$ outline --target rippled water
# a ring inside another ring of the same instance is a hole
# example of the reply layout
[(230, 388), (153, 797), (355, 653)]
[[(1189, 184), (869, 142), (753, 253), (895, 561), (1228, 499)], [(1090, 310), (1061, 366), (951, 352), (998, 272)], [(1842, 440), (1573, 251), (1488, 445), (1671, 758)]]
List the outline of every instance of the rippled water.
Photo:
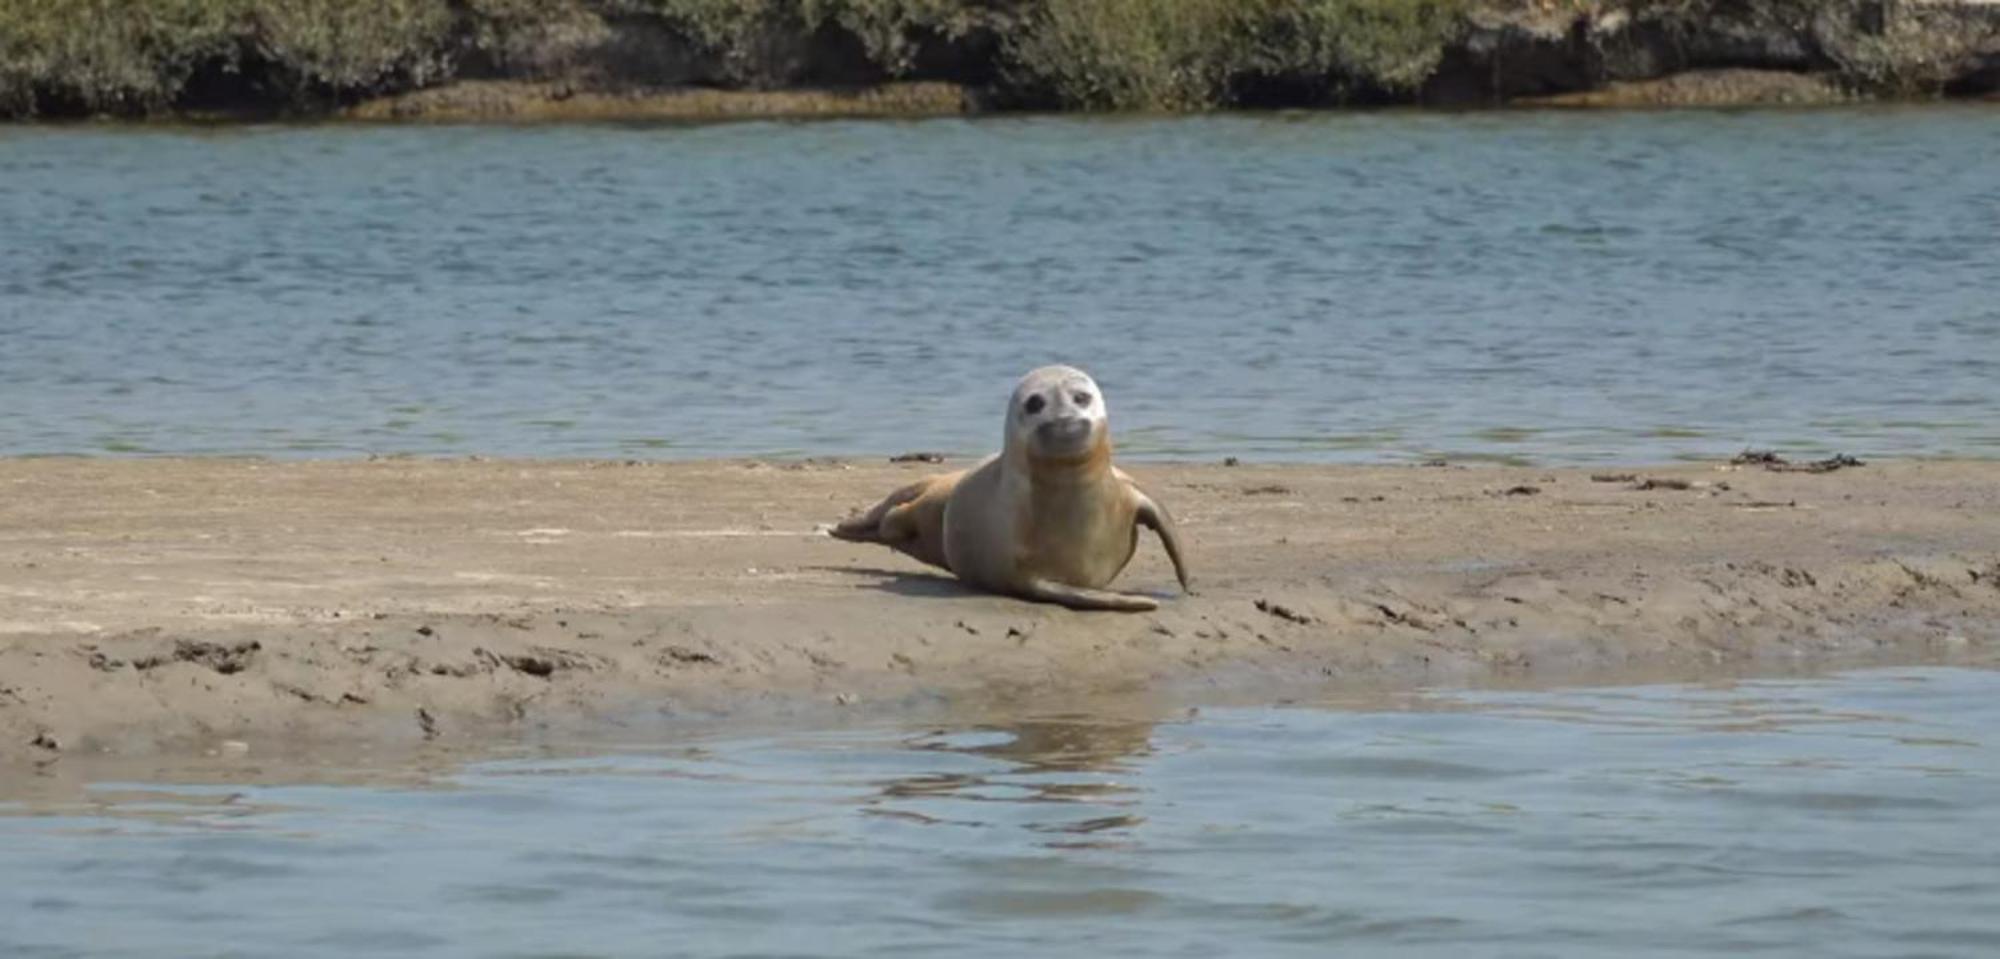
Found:
[(0, 129), (0, 453), (92, 452), (524, 454), (642, 456), (988, 450), (997, 440), (998, 404), (1019, 372), (1050, 359), (1077, 361), (1100, 374), (1130, 453), (1372, 461), (1444, 452), (1567, 461), (1719, 455), (1750, 445), (1861, 453), (2000, 453), (2000, 110), (1963, 107), (1760, 113), (1357, 115), (1136, 120), (1018, 119), (658, 127), (414, 128), (333, 127), (163, 131)]
[(960, 728), (865, 727), (755, 739), (705, 739), (582, 758), (516, 758), (477, 763), (423, 786), (177, 786), (104, 783), (87, 802), (0, 805), (0, 953), (13, 957), (206, 955), (641, 956), (682, 955), (1325, 955), (1331, 947), (1372, 955), (1735, 955), (1754, 950), (1801, 956), (1995, 955), (2000, 935), (2000, 672), (1906, 668), (1819, 680), (1518, 693), (1439, 693), (1383, 703), (1210, 710), (1143, 719), (1050, 715)]

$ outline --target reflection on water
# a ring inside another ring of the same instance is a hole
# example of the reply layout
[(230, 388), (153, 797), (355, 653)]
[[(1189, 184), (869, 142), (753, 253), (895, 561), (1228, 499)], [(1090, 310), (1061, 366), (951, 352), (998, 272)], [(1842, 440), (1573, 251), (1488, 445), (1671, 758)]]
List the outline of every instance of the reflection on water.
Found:
[(1, 818), (0, 953), (10, 956), (299, 955), (813, 955), (952, 954), (1321, 955), (1340, 946), (1378, 955), (1731, 955), (1756, 950), (1811, 956), (1991, 955), (2000, 942), (2000, 690), (2000, 672), (1943, 669), (1872, 671), (1828, 680), (1543, 692), (1433, 694), (1356, 706), (1202, 710), (1145, 716), (1036, 716), (926, 729), (862, 728), (586, 756), (539, 756), (477, 763), (420, 785), (218, 787), (106, 784), (82, 802), (13, 803)]
[(1024, 369), (1059, 358), (1083, 364), (1106, 386), (1124, 449), (1138, 456), (1375, 460), (1429, 456), (1629, 461), (1732, 454), (1748, 444), (1805, 452), (2000, 454), (2000, 310), (1992, 266), (2000, 260), (2000, 112), (1959, 107), (1766, 112), (1056, 119), (655, 127), (287, 128), (211, 132), (0, 129), (0, 453), (520, 454), (655, 457), (783, 453), (984, 452), (997, 442), (994, 406)]
[[(870, 800), (866, 812), (927, 822), (938, 822), (906, 801), (945, 798), (958, 800), (1081, 804), (1087, 811), (1081, 818), (1030, 824), (1027, 828), (1042, 833), (1080, 837), (1139, 826), (1145, 818), (1118, 809), (1136, 804), (1138, 789), (1115, 778), (1138, 771), (1137, 761), (1150, 753), (1154, 723), (1110, 720), (1086, 716), (1040, 718), (960, 732), (941, 731), (909, 742), (910, 748), (989, 758), (1005, 763), (1003, 777), (973, 773), (923, 774), (883, 782), (879, 800)], [(1088, 844), (1084, 839), (1046, 842), (1051, 847), (1074, 847)]]

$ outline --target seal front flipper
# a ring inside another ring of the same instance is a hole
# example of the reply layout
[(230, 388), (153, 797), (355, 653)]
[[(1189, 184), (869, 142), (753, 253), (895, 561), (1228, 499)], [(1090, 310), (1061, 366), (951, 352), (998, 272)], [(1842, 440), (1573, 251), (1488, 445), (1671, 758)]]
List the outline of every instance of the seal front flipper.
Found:
[(1136, 612), (1157, 610), (1159, 603), (1150, 597), (1073, 586), (1046, 579), (1037, 578), (1027, 581), (1020, 590), (1020, 595), (1026, 598), (1059, 604), (1075, 610)]
[(1180, 585), (1185, 594), (1194, 595), (1186, 568), (1176, 526), (1170, 514), (1148, 496), (1133, 483), (1128, 482), (1128, 487), (1137, 499), (1135, 521), (1139, 524), (1153, 529), (1159, 536), (1173, 566)]

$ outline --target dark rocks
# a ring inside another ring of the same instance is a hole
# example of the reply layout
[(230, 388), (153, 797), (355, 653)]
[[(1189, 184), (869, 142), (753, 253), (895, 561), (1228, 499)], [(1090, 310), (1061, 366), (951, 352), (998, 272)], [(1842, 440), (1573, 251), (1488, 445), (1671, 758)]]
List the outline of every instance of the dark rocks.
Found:
[(1842, 453), (1820, 460), (1799, 463), (1791, 462), (1773, 451), (1753, 451), (1747, 450), (1732, 459), (1730, 465), (1745, 466), (1760, 466), (1767, 470), (1777, 472), (1830, 473), (1844, 468), (1859, 467), (1866, 463), (1851, 455)]
[(175, 641), (171, 652), (145, 656), (133, 660), (132, 665), (136, 670), (147, 671), (172, 663), (193, 663), (205, 666), (222, 675), (236, 674), (248, 667), (255, 653), (261, 650), (261, 643), (255, 640), (228, 644), (186, 639)]
[(1270, 615), (1300, 625), (1310, 625), (1316, 621), (1312, 616), (1302, 613), (1282, 604), (1264, 599), (1259, 599), (1254, 602), (1257, 609)]

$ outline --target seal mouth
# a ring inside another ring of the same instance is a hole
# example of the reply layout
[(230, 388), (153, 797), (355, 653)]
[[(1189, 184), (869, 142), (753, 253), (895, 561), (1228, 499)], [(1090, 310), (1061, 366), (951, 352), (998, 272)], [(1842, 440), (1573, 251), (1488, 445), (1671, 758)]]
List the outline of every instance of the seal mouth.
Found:
[(1092, 421), (1084, 417), (1066, 417), (1047, 421), (1037, 425), (1035, 432), (1036, 445), (1045, 453), (1060, 455), (1073, 455), (1087, 451), (1091, 445), (1092, 435)]

